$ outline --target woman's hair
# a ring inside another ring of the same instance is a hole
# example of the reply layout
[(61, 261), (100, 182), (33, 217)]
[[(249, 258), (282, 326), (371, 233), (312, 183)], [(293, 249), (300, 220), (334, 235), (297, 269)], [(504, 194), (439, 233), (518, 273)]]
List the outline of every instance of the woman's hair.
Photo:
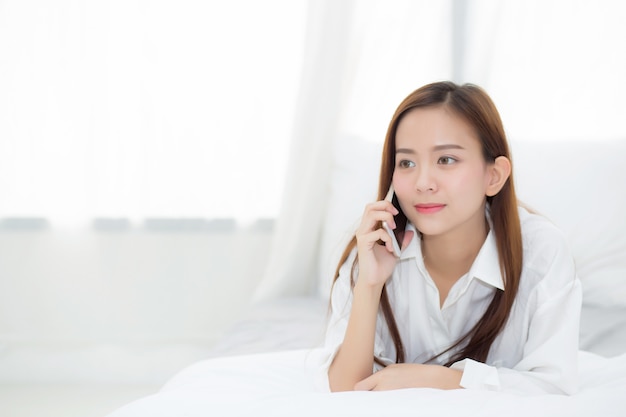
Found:
[[(512, 173), (497, 195), (485, 197), (490, 206), (492, 226), (496, 241), (501, 272), (504, 278), (505, 291), (497, 289), (484, 314), (472, 329), (444, 351), (436, 355), (433, 359), (448, 351), (461, 347), (459, 351), (451, 357), (446, 365), (450, 366), (454, 362), (467, 358), (485, 362), (492, 344), (506, 323), (517, 293), (522, 267), (523, 248), (520, 223)], [(481, 143), (484, 159), (488, 164), (493, 163), (497, 157), (504, 156), (511, 159), (509, 148), (499, 113), (488, 95), (480, 88), (471, 84), (457, 85), (451, 82), (436, 82), (419, 88), (403, 100), (396, 110), (389, 124), (383, 149), (378, 194), (379, 201), (384, 198), (391, 184), (395, 165), (396, 145), (396, 133), (398, 126), (404, 115), (417, 108), (442, 107), (464, 120), (472, 127)], [(404, 348), (385, 288), (383, 288), (379, 307), (382, 311), (396, 350), (396, 363), (405, 362)], [(335, 282), (339, 275), (339, 270), (356, 246), (356, 237), (353, 237), (343, 253), (335, 274)], [(395, 234), (403, 233), (407, 222), (406, 215), (401, 210), (395, 219), (397, 226)], [(353, 286), (358, 262), (358, 256), (351, 269), (351, 281)]]

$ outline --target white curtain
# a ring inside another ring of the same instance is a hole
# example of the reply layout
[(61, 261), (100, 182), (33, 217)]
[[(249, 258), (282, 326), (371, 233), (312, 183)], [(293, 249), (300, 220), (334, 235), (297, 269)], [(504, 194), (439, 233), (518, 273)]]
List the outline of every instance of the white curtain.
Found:
[(350, 159), (354, 150), (337, 155), (337, 144), (355, 137), (374, 142), (381, 141), (394, 108), (407, 91), (434, 78), (450, 78), (450, 8), (448, 2), (412, 1), (355, 1), (311, 0), (310, 4), (304, 71), (298, 105), (282, 208), (277, 224), (269, 265), (255, 295), (256, 302), (276, 297), (307, 294), (315, 291), (320, 270), (318, 263), (322, 233), (327, 217), (331, 176), (337, 158)]
[(345, 78), (348, 43), (352, 17), (352, 2), (311, 1), (309, 5), (308, 18), (308, 30), (302, 84), (296, 111), (296, 123), (292, 141), (282, 207), (275, 231), (275, 237), (267, 269), (254, 297), (258, 301), (280, 295), (308, 293), (312, 290), (315, 260), (326, 201), (325, 197), (331, 164), (331, 156), (328, 151), (331, 147), (336, 134), (339, 115), (343, 107), (342, 98), (349, 80)]
[(511, 140), (579, 140), (624, 138), (626, 131), (624, 120), (626, 113), (626, 56), (624, 45), (626, 41), (626, 4), (619, 0), (533, 0), (496, 2), (488, 0), (473, 0), (468, 2), (465, 29), (465, 57), (462, 72), (463, 81), (471, 81), (486, 88), (498, 106), (508, 133)]
[[(306, 71), (300, 96), (283, 204), (269, 265), (256, 293), (256, 301), (276, 297), (309, 294), (319, 285), (319, 274), (330, 274), (333, 269), (316, 263), (325, 247), (319, 247), (324, 237), (319, 233), (334, 221), (327, 214), (329, 191), (335, 178), (328, 174), (338, 158), (358, 157), (360, 153), (343, 145), (355, 138), (381, 143), (394, 107), (411, 91), (428, 82), (444, 79), (478, 84), (486, 88), (498, 106), (510, 138), (514, 140), (540, 140), (544, 138), (579, 139), (626, 138), (626, 126), (623, 121), (626, 114), (626, 56), (623, 45), (626, 40), (626, 8), (618, 1), (525, 0), (500, 2), (486, 0), (452, 1), (439, 2), (387, 1), (367, 1), (351, 2), (313, 1), (307, 30), (308, 42)], [(337, 149), (344, 149), (344, 154), (337, 155)]]

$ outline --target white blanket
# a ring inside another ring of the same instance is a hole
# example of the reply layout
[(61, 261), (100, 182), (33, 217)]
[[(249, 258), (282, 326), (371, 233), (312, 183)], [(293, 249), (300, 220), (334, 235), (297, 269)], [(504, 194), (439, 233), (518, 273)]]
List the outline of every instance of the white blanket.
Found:
[(572, 396), (551, 395), (521, 396), (508, 393), (467, 390), (404, 389), (395, 391), (330, 393), (318, 359), (320, 350), (307, 349), (216, 358), (199, 362), (182, 371), (168, 382), (159, 393), (136, 401), (112, 413), (108, 417), (153, 417), (258, 416), (313, 416), (317, 417), (348, 416), (478, 416), (483, 417), (596, 416), (600, 417), (626, 416), (626, 354), (611, 359), (582, 351), (579, 356), (580, 372), (580, 391)]

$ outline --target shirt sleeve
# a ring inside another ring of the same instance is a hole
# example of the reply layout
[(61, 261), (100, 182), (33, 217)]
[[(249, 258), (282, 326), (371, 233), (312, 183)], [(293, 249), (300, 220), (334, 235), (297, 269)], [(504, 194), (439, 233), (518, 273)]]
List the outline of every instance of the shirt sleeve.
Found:
[(352, 295), (350, 274), (356, 254), (354, 250), (341, 267), (339, 271), (339, 275), (332, 288), (330, 300), (330, 316), (327, 325), (323, 350), (321, 357), (322, 365), (324, 369), (328, 368), (334, 359), (343, 341), (347, 327), (350, 312), (352, 304)]
[(582, 293), (581, 285), (576, 275), (574, 264), (568, 250), (557, 250), (545, 275), (534, 290), (528, 303), (536, 306), (530, 314), (528, 338), (519, 342), (524, 344), (522, 359), (512, 368), (493, 366), (468, 359), (463, 360), (452, 365), (453, 369), (464, 370), (460, 386), (470, 389), (497, 390), (529, 394), (574, 394), (578, 387), (577, 372), (579, 328)]

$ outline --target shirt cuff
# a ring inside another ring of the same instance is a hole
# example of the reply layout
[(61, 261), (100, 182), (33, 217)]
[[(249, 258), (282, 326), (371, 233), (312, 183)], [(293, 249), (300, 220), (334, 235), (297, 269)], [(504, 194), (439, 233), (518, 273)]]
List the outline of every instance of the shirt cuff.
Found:
[(462, 370), (463, 374), (460, 382), (460, 386), (467, 389), (473, 389), (497, 391), (500, 390), (500, 382), (498, 372), (496, 368), (471, 359), (465, 359), (455, 363), (451, 367), (451, 369)]

